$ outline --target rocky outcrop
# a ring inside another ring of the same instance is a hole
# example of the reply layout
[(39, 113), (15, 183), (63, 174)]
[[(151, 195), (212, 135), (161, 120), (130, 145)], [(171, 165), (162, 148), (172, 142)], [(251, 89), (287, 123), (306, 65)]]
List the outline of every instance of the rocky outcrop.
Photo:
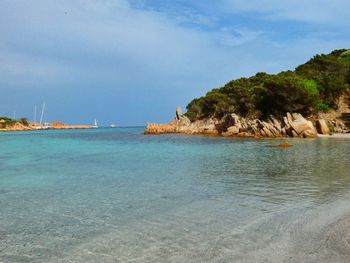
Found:
[(179, 106), (176, 110), (176, 116), (174, 120), (167, 124), (159, 124), (151, 123), (146, 126), (145, 133), (149, 134), (176, 133), (193, 134), (202, 134), (221, 135), (227, 137), (252, 137), (259, 138), (266, 137), (270, 138), (285, 137), (289, 137), (312, 138), (317, 137), (317, 131), (312, 122), (306, 119), (300, 113), (287, 113), (284, 117), (279, 119), (272, 116), (266, 120), (244, 118), (234, 113), (227, 115), (220, 119), (214, 118), (209, 118), (198, 120), (191, 122), (183, 113)]
[(65, 123), (54, 121), (56, 122), (50, 122), (52, 130), (53, 129), (90, 129), (94, 127), (90, 125), (73, 125), (63, 124)]
[[(323, 112), (319, 113), (315, 117), (315, 121), (323, 119), (326, 123), (329, 129), (329, 133), (350, 133), (350, 89), (338, 98), (337, 106), (335, 110), (331, 110), (327, 112)], [(323, 131), (318, 128), (317, 128), (319, 133), (323, 134)], [(316, 125), (317, 127), (317, 122)]]
[(173, 121), (168, 124), (161, 124), (151, 123), (147, 124), (145, 131), (145, 134), (155, 134), (174, 133), (181, 133), (181, 132), (177, 130), (177, 122), (176, 122)]
[(301, 137), (308, 138), (317, 137), (317, 133), (312, 123), (299, 114), (293, 114), (287, 113), (283, 120), (279, 120), (271, 116), (268, 120), (264, 120), (255, 119), (251, 120), (243, 118), (235, 118), (235, 124), (229, 127), (228, 127), (226, 131), (221, 134), (224, 136), (235, 136), (260, 137), (266, 137), (273, 138), (289, 136), (290, 137)]

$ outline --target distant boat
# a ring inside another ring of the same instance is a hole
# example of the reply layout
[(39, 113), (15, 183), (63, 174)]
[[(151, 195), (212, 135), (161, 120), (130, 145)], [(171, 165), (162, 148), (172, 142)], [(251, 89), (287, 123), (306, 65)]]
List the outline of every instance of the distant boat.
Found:
[(115, 124), (111, 124), (110, 127), (111, 128), (115, 128), (117, 126)]
[(98, 128), (97, 120), (95, 119), (94, 118), (94, 123), (93, 128)]
[[(45, 110), (45, 103), (44, 101), (42, 108), (42, 110), (40, 120), (39, 126), (35, 126), (35, 129), (40, 130), (46, 130), (52, 128), (52, 125), (49, 123), (43, 123), (44, 114)], [(35, 115), (34, 120), (35, 118), (35, 124), (36, 122), (36, 104), (35, 107)]]

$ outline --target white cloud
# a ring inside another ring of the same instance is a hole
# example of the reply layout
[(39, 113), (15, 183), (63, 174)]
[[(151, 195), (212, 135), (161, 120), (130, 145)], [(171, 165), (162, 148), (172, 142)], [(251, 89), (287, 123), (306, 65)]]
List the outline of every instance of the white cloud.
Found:
[(135, 75), (142, 82), (149, 86), (165, 79), (175, 82), (180, 78), (189, 80), (208, 79), (215, 70), (220, 71), (216, 75), (225, 74), (231, 67), (229, 57), (237, 55), (236, 51), (226, 49), (235, 46), (239, 46), (253, 40), (259, 35), (255, 32), (244, 29), (223, 29), (218, 32), (208, 32), (193, 28), (182, 26), (179, 21), (161, 12), (131, 8), (126, 0), (108, 1), (46, 1), (40, 0), (31, 2), (23, 1), (6, 1), (1, 3), (1, 20), (0, 32), (4, 40), (0, 53), (3, 62), (0, 71), (1, 80), (11, 79), (11, 84), (20, 79), (19, 83), (33, 83), (42, 81), (63, 82), (71, 81), (75, 78), (81, 78), (75, 81), (112, 81), (124, 83), (131, 80), (135, 81)]
[[(292, 68), (303, 62), (316, 53), (332, 51), (332, 49), (350, 46), (350, 37), (339, 30), (334, 34), (320, 28), (319, 32), (307, 32), (302, 38), (290, 36), (288, 40), (276, 40), (271, 37), (274, 32), (267, 32), (251, 27), (244, 20), (237, 23), (224, 23), (218, 20), (219, 6), (214, 16), (206, 16), (198, 10), (184, 9), (171, 12), (154, 9), (133, 8), (126, 0), (53, 1), (39, 0), (34, 1), (18, 0), (2, 0), (0, 4), (0, 89), (8, 89), (14, 87), (32, 89), (39, 87), (56, 89), (62, 87), (79, 91), (89, 89), (85, 96), (97, 96), (93, 89), (99, 89), (98, 94), (108, 93), (108, 98), (101, 96), (100, 100), (111, 100), (112, 95), (123, 101), (123, 94), (128, 94), (125, 101), (142, 93), (142, 100), (153, 103), (138, 106), (139, 110), (153, 112), (147, 108), (154, 107), (154, 112), (167, 103), (171, 112), (177, 104), (185, 105), (191, 98), (204, 94), (207, 90), (222, 85), (231, 79), (243, 76), (248, 76), (259, 71), (275, 72)], [(255, 1), (247, 3), (239, 0), (226, 1), (234, 12), (260, 12), (256, 20), (269, 16), (280, 19), (294, 19), (318, 21), (326, 21), (327, 16), (320, 11), (322, 19), (310, 18), (303, 14), (300, 19), (294, 6), (281, 4), (276, 1)], [(155, 99), (157, 94), (163, 94), (164, 98)], [(70, 99), (74, 108), (74, 98)]]
[[(136, 68), (141, 67), (145, 70), (158, 70), (162, 72), (166, 67), (170, 71), (181, 65), (186, 59), (186, 64), (182, 65), (185, 69), (197, 60), (201, 59), (197, 50), (209, 48), (209, 42), (206, 37), (189, 29), (180, 28), (157, 12), (134, 10), (129, 7), (126, 1), (118, 1), (83, 1), (73, 4), (69, 1), (52, 2), (40, 1), (32, 2), (30, 7), (26, 1), (12, 2), (8, 1), (1, 4), (3, 8), (0, 31), (5, 43), (2, 47), (0, 57), (8, 56), (3, 61), (8, 64), (13, 64), (17, 61), (10, 58), (9, 53), (27, 53), (42, 59), (51, 59), (54, 64), (62, 60), (67, 64), (83, 67), (85, 63), (96, 62), (96, 67), (106, 64), (122, 64), (127, 67), (130, 63)], [(28, 63), (17, 63), (17, 66), (29, 67)], [(20, 73), (27, 72), (23, 69), (16, 72)], [(35, 58), (32, 63), (36, 63)]]

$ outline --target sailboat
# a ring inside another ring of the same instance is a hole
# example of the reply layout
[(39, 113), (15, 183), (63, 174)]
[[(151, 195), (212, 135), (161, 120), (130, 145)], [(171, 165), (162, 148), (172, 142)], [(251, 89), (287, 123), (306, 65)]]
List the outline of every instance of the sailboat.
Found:
[[(51, 124), (49, 123), (43, 123), (44, 114), (45, 108), (45, 101), (43, 104), (41, 113), (39, 126), (36, 126), (35, 129), (40, 130), (44, 130), (52, 128)], [(36, 121), (36, 104), (35, 106), (35, 123)]]
[(98, 128), (97, 120), (95, 119), (94, 118), (94, 123), (93, 128)]

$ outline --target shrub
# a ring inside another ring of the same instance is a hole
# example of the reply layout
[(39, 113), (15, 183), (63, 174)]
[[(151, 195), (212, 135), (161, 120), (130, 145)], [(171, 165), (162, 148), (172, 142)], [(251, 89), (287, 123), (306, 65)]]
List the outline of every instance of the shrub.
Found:
[(328, 112), (332, 109), (331, 108), (327, 103), (322, 100), (320, 100), (316, 103), (315, 107), (315, 111), (318, 112)]
[(225, 86), (209, 91), (205, 96), (192, 100), (187, 106), (187, 111), (186, 115), (192, 120), (210, 117), (220, 117), (226, 114), (234, 112), (246, 117), (253, 116), (257, 118), (269, 115), (279, 115), (288, 112), (298, 112), (304, 114), (321, 111), (328, 111), (332, 108), (336, 108), (336, 104), (337, 100), (342, 93), (350, 88), (350, 50), (341, 49), (334, 51), (327, 55), (317, 55), (304, 64), (297, 67), (295, 71), (288, 71), (273, 75), (261, 72), (250, 78), (242, 78), (228, 82)]
[(24, 124), (22, 125), (28, 126), (29, 124), (28, 120), (26, 119), (28, 118), (20, 118), (19, 121), (19, 123)]
[(283, 72), (276, 75), (272, 75), (268, 78), (266, 80), (264, 84), (264, 90), (259, 107), (265, 116), (270, 114), (274, 115), (289, 112), (299, 112), (303, 114), (307, 114), (311, 112), (313, 107), (314, 107), (319, 99), (319, 93), (317, 88), (317, 84), (314, 80), (305, 79), (292, 72)]
[(1, 128), (5, 128), (11, 126), (13, 126), (17, 121), (14, 119), (13, 119), (6, 117), (0, 117), (0, 126)]

